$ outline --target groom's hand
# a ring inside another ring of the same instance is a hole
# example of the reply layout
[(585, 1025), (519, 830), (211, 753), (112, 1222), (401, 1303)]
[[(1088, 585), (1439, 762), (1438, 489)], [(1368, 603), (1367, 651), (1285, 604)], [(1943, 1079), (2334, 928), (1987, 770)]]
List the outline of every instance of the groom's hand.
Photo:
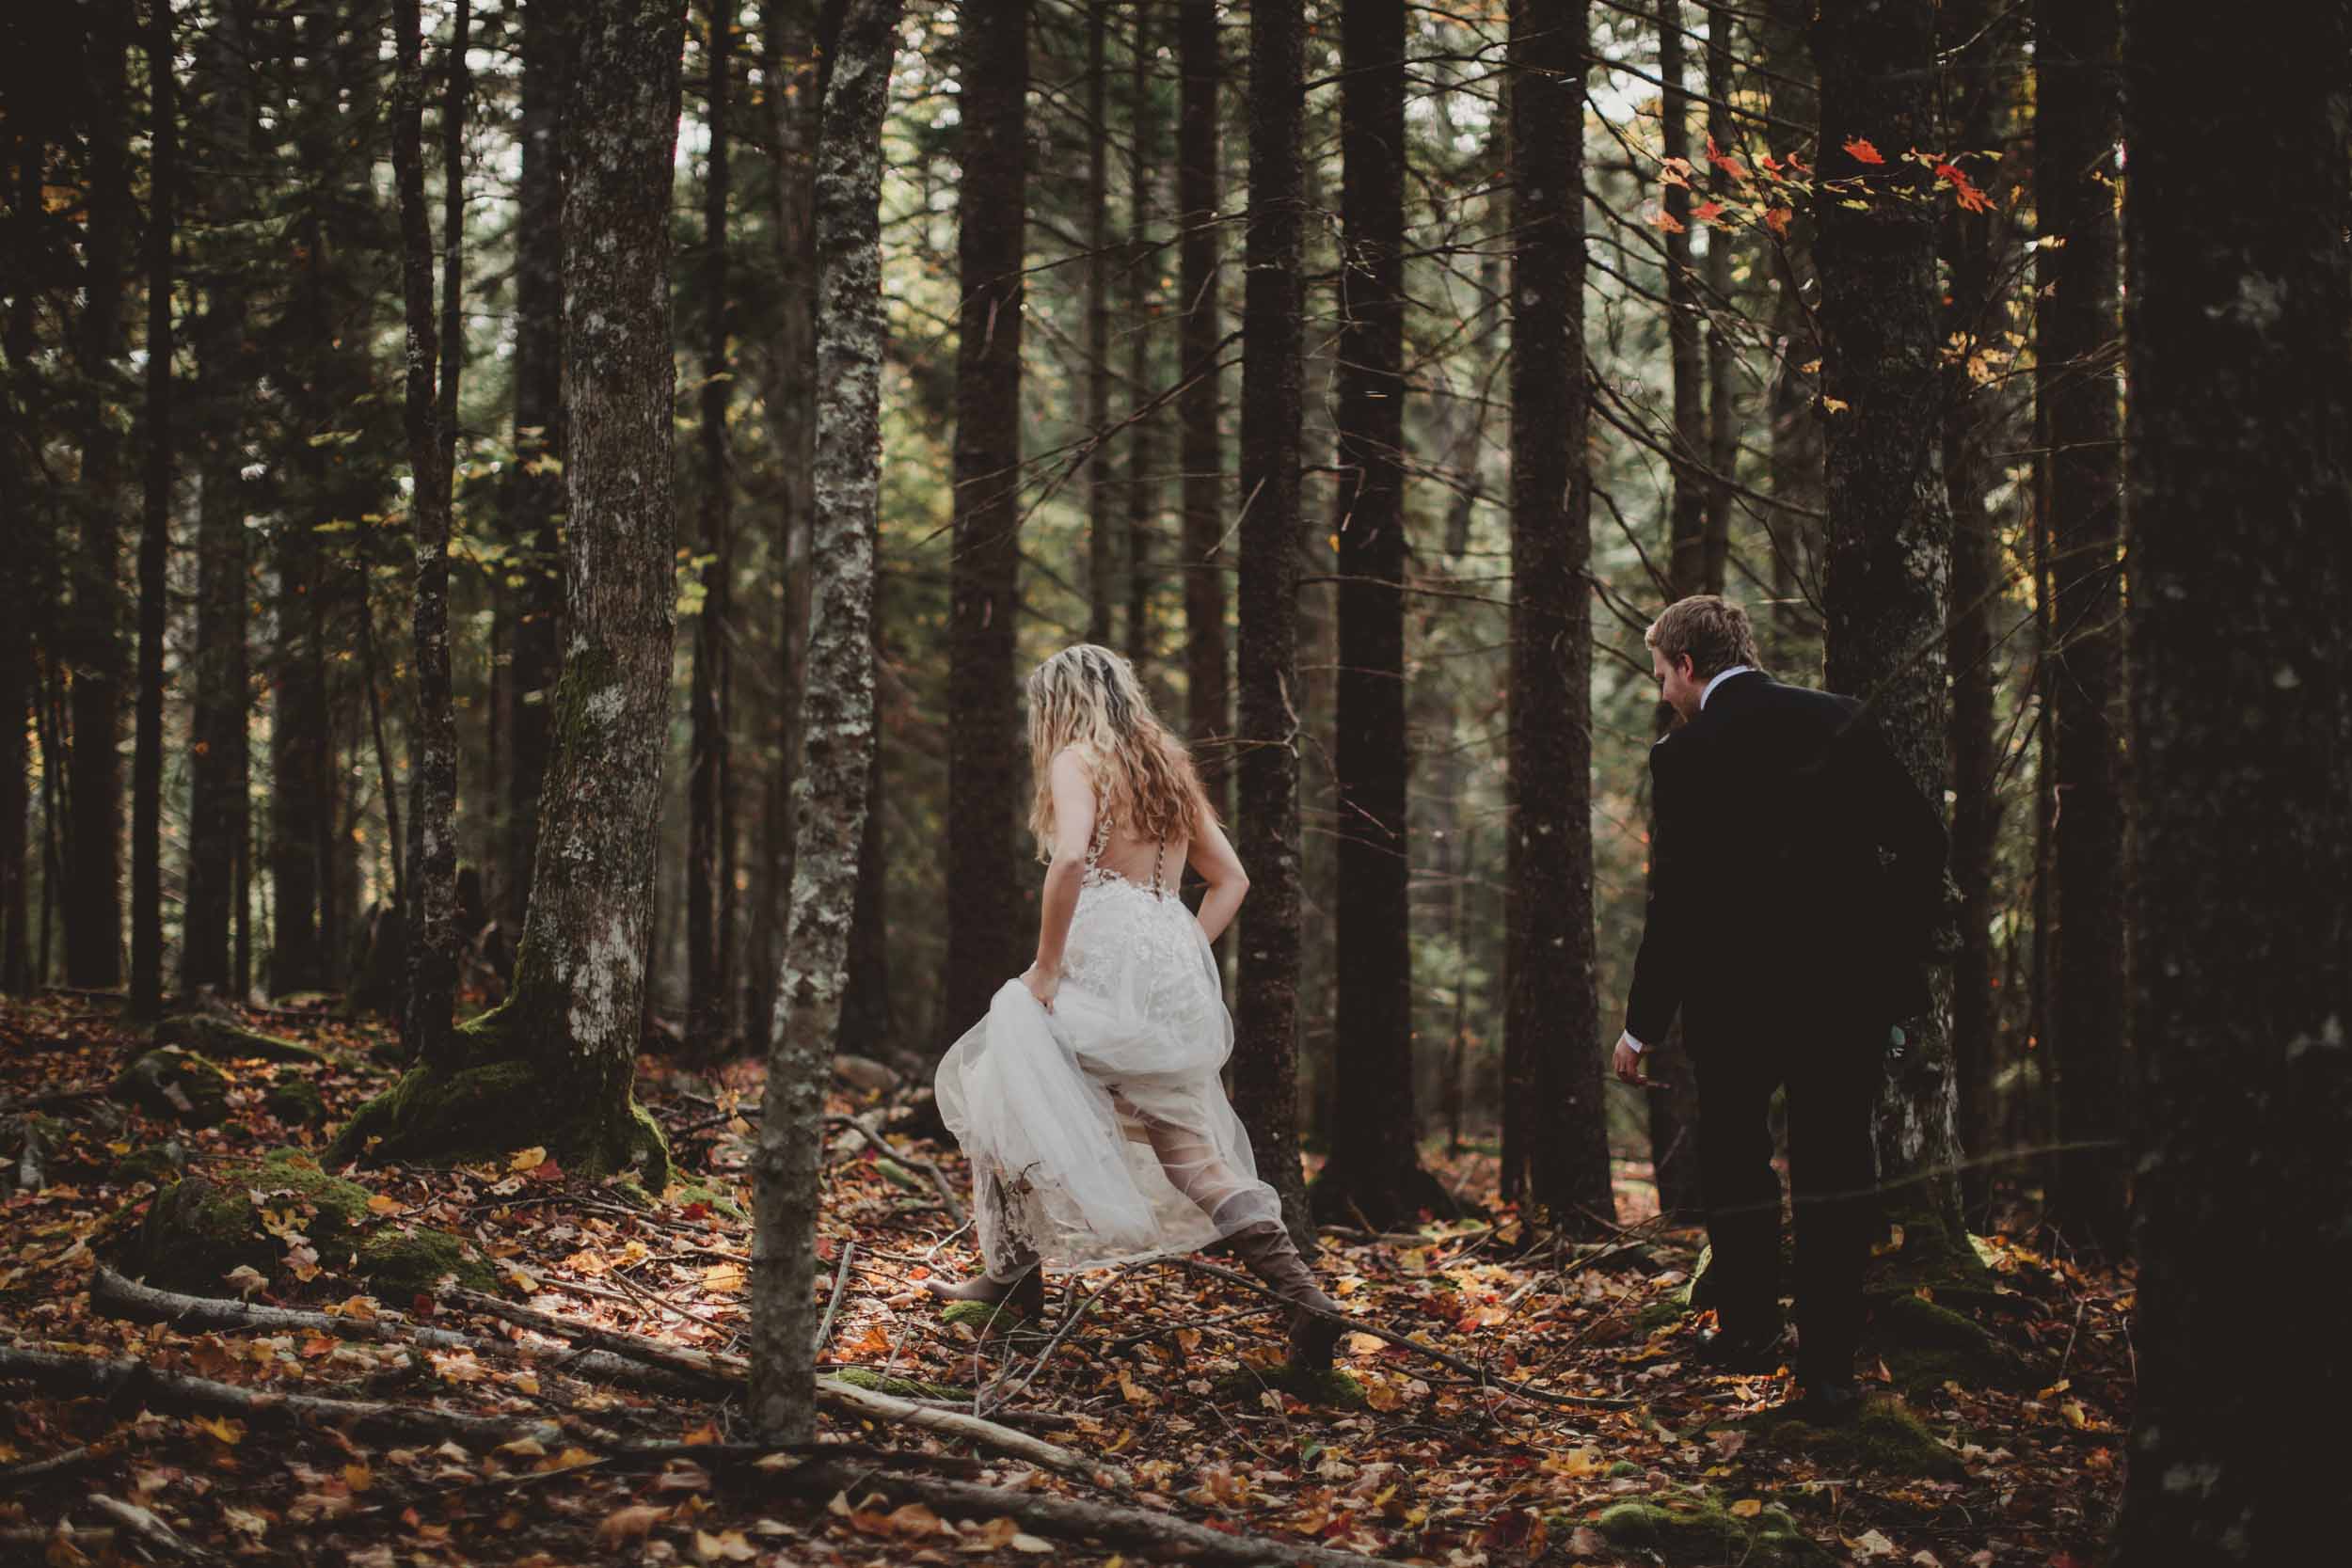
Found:
[(1616, 1077), (1626, 1084), (1640, 1087), (1649, 1087), (1650, 1083), (1643, 1069), (1643, 1053), (1636, 1051), (1622, 1036), (1613, 1050), (1613, 1064)]

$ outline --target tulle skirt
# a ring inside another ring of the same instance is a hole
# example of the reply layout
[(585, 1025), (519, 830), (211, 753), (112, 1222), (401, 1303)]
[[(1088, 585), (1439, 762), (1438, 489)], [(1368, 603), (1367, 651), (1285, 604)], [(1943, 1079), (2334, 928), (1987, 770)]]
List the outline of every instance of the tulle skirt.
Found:
[(936, 1073), (937, 1104), (973, 1165), (977, 1239), (990, 1274), (1004, 1279), (1034, 1260), (1065, 1271), (1195, 1250), (1255, 1222), (1280, 1219), (1279, 1197), (1258, 1176), (1248, 1136), (1219, 1081), (1234, 1039), (1213, 954), (1194, 916), (1180, 901), (1112, 877), (1084, 886), (1066, 943), (1064, 978), (1049, 1013), (1016, 978), (998, 990), (986, 1015), (949, 1049)]

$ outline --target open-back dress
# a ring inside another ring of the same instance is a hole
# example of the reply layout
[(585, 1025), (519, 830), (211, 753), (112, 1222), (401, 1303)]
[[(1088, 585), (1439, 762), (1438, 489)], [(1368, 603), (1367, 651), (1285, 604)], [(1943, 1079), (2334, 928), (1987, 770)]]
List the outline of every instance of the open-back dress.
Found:
[(935, 1075), (938, 1106), (973, 1164), (977, 1238), (990, 1275), (1006, 1279), (1035, 1260), (1063, 1271), (1195, 1250), (1258, 1221), (1281, 1222), (1279, 1197), (1257, 1175), (1248, 1139), (1218, 1077), (1234, 1041), (1214, 954), (1197, 919), (1162, 879), (1167, 842), (1159, 843), (1149, 885), (1099, 864), (1112, 828), (1098, 798), (1097, 821), (1065, 947), (1064, 974), (1049, 1012), (1016, 977), (994, 993), (988, 1014), (949, 1048)]

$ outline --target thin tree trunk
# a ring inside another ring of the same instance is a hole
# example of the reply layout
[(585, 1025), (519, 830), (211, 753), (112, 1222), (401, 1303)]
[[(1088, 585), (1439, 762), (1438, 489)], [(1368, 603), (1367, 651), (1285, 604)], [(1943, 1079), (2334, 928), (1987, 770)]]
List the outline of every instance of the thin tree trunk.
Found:
[(1108, 4), (1099, 2), (1087, 7), (1088, 210), (1089, 256), (1086, 281), (1087, 370), (1085, 420), (1095, 449), (1088, 462), (1089, 553), (1089, 641), (1104, 647), (1113, 644), (1118, 539), (1112, 525), (1113, 477), (1108, 454), (1111, 385), (1109, 277), (1111, 268), (1108, 182), (1107, 64)]
[(562, 546), (557, 522), (564, 492), (562, 205), (564, 198), (563, 151), (569, 31), (565, 8), (558, 0), (524, 0), (521, 28), (521, 166), (516, 251), (514, 433), (517, 464), (509, 493), (509, 535), (520, 556), (509, 673), (511, 725), (508, 751), (506, 919), (517, 933), (525, 927), (538, 840), (539, 804), (551, 736), (552, 697), (560, 664), (558, 634), (564, 597)]
[(1218, 343), (1218, 236), (1214, 225), (1218, 199), (1217, 92), (1221, 72), (1214, 0), (1179, 0), (1178, 50), (1181, 79), (1178, 163), (1182, 311), (1178, 359), (1188, 385), (1179, 397), (1184, 479), (1182, 499), (1186, 629), (1187, 724), (1213, 800), (1226, 800), (1232, 693), (1228, 669), (1223, 538), (1229, 521), (1223, 507), (1222, 456), (1217, 430), (1219, 386), (1213, 369)]
[(176, 65), (170, 7), (151, 3), (147, 42), (151, 100), (151, 162), (149, 169), (147, 382), (144, 416), (147, 438), (143, 529), (139, 555), (139, 612), (136, 725), (133, 792), (133, 887), (130, 1010), (134, 1018), (151, 1018), (161, 1011), (164, 980), (161, 864), (164, 661), (173, 461), (172, 422), (172, 293), (177, 190)]
[(1240, 920), (1232, 1072), (1234, 1101), (1256, 1155), (1260, 1175), (1280, 1194), (1286, 1223), (1303, 1246), (1313, 1240), (1298, 1143), (1297, 1050), (1301, 913), (1297, 640), (1303, 398), (1303, 64), (1306, 25), (1303, 0), (1261, 0), (1249, 10), (1248, 205), (1246, 220), (1239, 544), (1237, 784), (1236, 849), (1253, 882)]
[(1402, 0), (1346, 0), (1343, 8), (1339, 427), (1338, 563), (1339, 677), (1335, 768), (1339, 791), (1337, 909), (1334, 927), (1340, 990), (1334, 1025), (1351, 1058), (1337, 1085), (1339, 1111), (1330, 1160), (1318, 1179), (1312, 1203), (1321, 1218), (1359, 1214), (1377, 1227), (1407, 1221), (1421, 1209), (1449, 1207), (1443, 1188), (1420, 1166), (1413, 1075), (1406, 812), (1410, 766), (1406, 721), (1403, 586), (1407, 556), (1404, 498), (1403, 262), (1406, 8)]
[[(403, 245), (405, 315), (405, 422), (413, 486), (409, 504), (416, 587), (413, 626), (416, 692), (412, 817), (409, 826), (408, 987), (404, 1033), (413, 1056), (435, 1061), (447, 1054), (453, 1018), (456, 962), (454, 802), (456, 755), (449, 638), (448, 548), (451, 521), (451, 437), (437, 393), (441, 347), (434, 317), (432, 236), (425, 206), (421, 139), (424, 86), (418, 0), (394, 0), (393, 16), (398, 65), (393, 150)], [(467, 0), (459, 0), (450, 51), (462, 55), (468, 21)], [(452, 230), (442, 240), (453, 252), (461, 245), (462, 234)]]
[[(2229, 10), (2132, 0), (2122, 33), (2129, 199), (2130, 705), (2136, 866), (2131, 893), (2133, 1035), (2139, 1058), (2132, 1189), (2137, 1271), (2136, 1411), (2110, 1560), (2123, 1568), (2190, 1562), (2289, 1562), (2312, 1557), (2341, 1517), (2341, 1469), (2299, 1416), (2352, 1384), (2352, 1353), (2336, 1291), (2290, 1292), (2265, 1309), (2264, 1334), (2297, 1351), (2289, 1374), (2253, 1376), (2224, 1337), (2245, 1331), (2249, 1283), (2342, 1277), (2352, 1266), (2352, 1060), (2344, 1042), (2352, 1009), (2352, 644), (2344, 619), (2352, 507), (2344, 433), (2352, 424), (2352, 277), (2345, 129), (2352, 121), (2352, 18), (2341, 3), (2299, 9), (2291, 39)], [(2259, 80), (2259, 94), (2214, 94), (2213, 83)]]
[(1589, 66), (1589, 0), (1516, 0), (1508, 47), (1509, 126), (1515, 245), (1511, 260), (1511, 595), (1507, 750), (1509, 779), (1502, 1195), (1545, 1228), (1584, 1236), (1613, 1221), (1594, 946), (1591, 746), (1590, 469), (1582, 297), (1585, 258), (1581, 103)]
[(2054, 991), (2049, 1058), (2056, 1068), (2059, 1142), (2056, 1222), (2075, 1243), (2119, 1258), (2129, 1246), (2123, 1107), (2114, 1086), (2126, 1079), (2122, 762), (2122, 424), (2116, 152), (2121, 132), (2118, 0), (2041, 1), (2036, 8), (2036, 205), (2043, 236), (2063, 242), (2038, 251), (2051, 289), (2043, 311), (2042, 364), (2056, 640), (2049, 673), (2056, 792)]
[(441, 1048), (347, 1123), (328, 1156), (350, 1159), (380, 1134), (383, 1158), (472, 1157), (526, 1141), (545, 1146), (568, 1172), (596, 1175), (631, 1168), (655, 1192), (668, 1183), (667, 1141), (630, 1094), (640, 1031), (675, 626), (673, 364), (669, 325), (669, 203), (679, 98), (685, 0), (600, 0), (576, 8), (576, 67), (566, 126), (564, 401), (568, 412), (566, 657), (554, 700), (555, 737), (542, 805), (542, 840), (567, 847), (534, 863), (532, 910), (507, 1002), (444, 1037)]
[(817, 596), (802, 722), (804, 773), (787, 954), (771, 1036), (756, 1164), (750, 1410), (755, 1428), (771, 1442), (804, 1442), (815, 1434), (814, 1346), (818, 1312), (814, 1288), (823, 1101), (840, 1020), (876, 748), (873, 615), (879, 483), (881, 375), (886, 341), (880, 273), (881, 137), (900, 0), (849, 0), (827, 75), (816, 185), (819, 409), (811, 562)]
[[(1129, 95), (1131, 146), (1125, 289), (1129, 340), (1128, 384), (1126, 578), (1127, 589), (1126, 646), (1129, 658), (1140, 673), (1148, 674), (1159, 657), (1160, 642), (1154, 619), (1153, 531), (1159, 501), (1158, 420), (1143, 411), (1152, 397), (1154, 278), (1158, 276), (1148, 236), (1159, 148), (1160, 127), (1152, 71), (1152, 0), (1136, 0)], [(1214, 72), (1207, 90), (1210, 111), (1214, 117), (1216, 84)], [(1180, 71), (1186, 35), (1179, 31)], [(1214, 50), (1214, 11), (1210, 16)]]
[[(1828, 520), (1826, 681), (1831, 689), (1859, 698), (1927, 799), (1942, 801), (1948, 721), (1945, 644), (1951, 523), (1943, 473), (1934, 220), (1928, 170), (1899, 151), (1936, 144), (1923, 84), (1934, 69), (1931, 0), (1823, 0), (1812, 30), (1821, 102), (1820, 172), (1824, 181), (1855, 183), (1824, 191), (1815, 209), (1826, 398), (1845, 406), (1830, 409), (1826, 491)], [(1948, 976), (1938, 974), (1930, 1013), (1903, 1022), (1904, 1044), (1889, 1052), (1876, 1130), (1883, 1183), (1895, 1190), (1909, 1250), (1973, 1261), (1961, 1225), (1955, 1091), (1948, 1021)], [(1884, 160), (1872, 164), (1853, 150), (1867, 147)]]
[(1025, 966), (1025, 943), (1013, 832), (1025, 772), (1015, 660), (1022, 463), (1021, 356), (1026, 196), (1025, 111), (1028, 55), (1026, 0), (970, 0), (961, 17), (962, 165), (958, 241), (961, 302), (957, 354), (949, 690), (946, 888), (948, 928), (943, 1025), (950, 1038), (984, 1014), (993, 992)]
[(120, 441), (106, 415), (109, 389), (117, 387), (124, 348), (121, 320), (132, 199), (128, 150), (127, 58), (136, 26), (130, 0), (98, 0), (83, 41), (91, 80), (88, 212), (84, 232), (83, 309), (74, 332), (77, 367), (86, 388), (76, 411), (82, 463), (75, 487), (82, 525), (69, 626), (72, 727), (65, 849), (69, 869), (64, 888), (67, 982), (79, 987), (108, 988), (121, 983), (120, 849), (122, 816), (119, 736), (126, 658), (119, 553), (123, 495)]
[[(1995, 707), (2002, 672), (1996, 667), (1995, 610), (2004, 601), (1999, 527), (1986, 508), (1994, 479), (1995, 396), (1971, 372), (1982, 349), (2002, 349), (2006, 314), (1995, 292), (2003, 236), (1998, 218), (1999, 171), (1982, 153), (1954, 152), (1954, 162), (1994, 201), (1992, 213), (1954, 207), (1942, 220), (1950, 297), (1944, 313), (1944, 341), (1959, 350), (1947, 369), (1943, 436), (1946, 480), (1954, 523), (1949, 660), (1952, 685), (1953, 867), (1959, 894), (1959, 943), (1955, 961), (1953, 1046), (1962, 1148), (1973, 1158), (1962, 1180), (1970, 1213), (1979, 1213), (1990, 1193), (1984, 1157), (1993, 1148), (1992, 1075), (1996, 1025), (1994, 940), (1994, 860), (2001, 821)], [(1947, 77), (1955, 148), (1979, 150), (1999, 145), (2010, 48), (1986, 0), (1948, 0), (1940, 25), (1959, 52)]]
[(686, 1045), (691, 1052), (707, 1053), (728, 1037), (732, 978), (727, 962), (731, 905), (722, 879), (731, 761), (726, 706), (732, 551), (730, 458), (726, 424), (732, 379), (728, 337), (729, 93), (736, 0), (709, 0), (705, 47), (709, 142), (705, 182), (703, 278), (705, 312), (700, 422), (702, 464), (701, 549), (711, 557), (702, 575), (704, 594), (695, 626), (691, 680), (689, 855), (686, 899), (689, 989)]

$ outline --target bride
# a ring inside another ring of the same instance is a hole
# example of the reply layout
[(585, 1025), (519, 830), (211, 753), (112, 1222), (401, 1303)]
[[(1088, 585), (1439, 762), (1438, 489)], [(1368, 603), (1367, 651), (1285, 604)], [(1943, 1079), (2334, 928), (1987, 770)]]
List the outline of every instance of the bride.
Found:
[[(1026, 683), (1035, 798), (1029, 823), (1046, 863), (1035, 963), (993, 996), (988, 1014), (949, 1049), (935, 1075), (939, 1109), (971, 1161), (983, 1275), (962, 1284), (927, 1283), (941, 1297), (1042, 1307), (1041, 1265), (1067, 1271), (1190, 1251), (1220, 1242), (1281, 1297), (1303, 1308), (1335, 1311), (1283, 1227), (1278, 1195), (1257, 1176), (1250, 1146), (1218, 1078), (1234, 1038), (1210, 944), (1234, 917), (1248, 885), (1183, 744), (1155, 718), (1128, 661), (1104, 647), (1080, 643), (1043, 661)], [(1327, 1367), (1343, 1325), (1314, 1310), (1297, 1310), (1289, 1328), (1293, 1366)], [(1196, 920), (1174, 891), (1187, 863), (1208, 884)]]

